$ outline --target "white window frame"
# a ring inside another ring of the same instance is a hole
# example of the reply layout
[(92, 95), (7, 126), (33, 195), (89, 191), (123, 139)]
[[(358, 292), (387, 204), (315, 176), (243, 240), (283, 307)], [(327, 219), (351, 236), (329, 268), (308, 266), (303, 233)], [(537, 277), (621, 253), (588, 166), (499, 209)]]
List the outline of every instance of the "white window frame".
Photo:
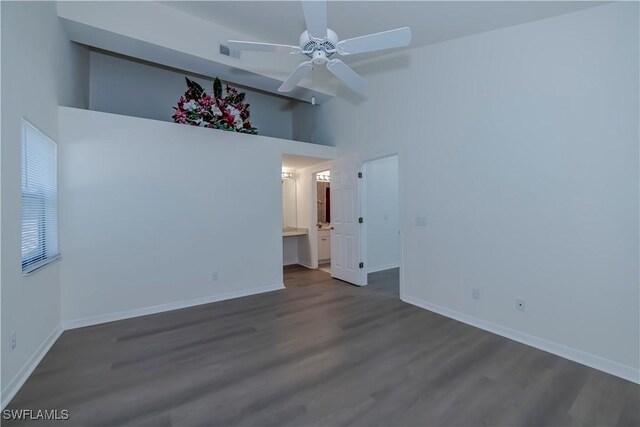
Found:
[[(57, 153), (57, 144), (43, 132), (24, 118), (22, 120), (21, 171), (21, 265), (23, 277), (28, 275), (60, 258), (59, 247), (58, 218)], [(47, 190), (31, 190), (27, 188), (25, 183), (29, 167), (29, 161), (27, 149), (27, 139), (29, 131), (43, 141), (52, 145), (53, 149), (53, 173), (54, 181)], [(38, 229), (37, 246), (24, 253), (25, 219), (27, 215), (24, 209), (25, 199), (29, 199), (33, 202), (42, 204), (42, 212), (34, 211)], [(47, 240), (54, 241), (48, 247)], [(53, 191), (53, 202), (51, 196)]]

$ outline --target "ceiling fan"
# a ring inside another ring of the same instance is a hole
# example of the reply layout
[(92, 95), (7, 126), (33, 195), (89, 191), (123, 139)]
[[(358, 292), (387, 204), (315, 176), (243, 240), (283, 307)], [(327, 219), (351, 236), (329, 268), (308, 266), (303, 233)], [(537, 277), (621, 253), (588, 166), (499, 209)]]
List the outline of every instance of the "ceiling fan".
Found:
[(407, 27), (376, 33), (340, 41), (336, 33), (327, 27), (327, 5), (326, 0), (301, 0), (307, 28), (299, 37), (299, 46), (231, 40), (228, 41), (229, 48), (242, 51), (269, 52), (278, 53), (301, 54), (305, 55), (311, 59), (300, 64), (286, 79), (278, 89), (279, 92), (290, 92), (315, 65), (326, 64), (327, 69), (347, 86), (356, 91), (362, 93), (366, 87), (366, 81), (341, 60), (336, 58), (332, 58), (335, 54), (342, 55), (350, 55), (406, 46), (411, 43), (411, 29)]

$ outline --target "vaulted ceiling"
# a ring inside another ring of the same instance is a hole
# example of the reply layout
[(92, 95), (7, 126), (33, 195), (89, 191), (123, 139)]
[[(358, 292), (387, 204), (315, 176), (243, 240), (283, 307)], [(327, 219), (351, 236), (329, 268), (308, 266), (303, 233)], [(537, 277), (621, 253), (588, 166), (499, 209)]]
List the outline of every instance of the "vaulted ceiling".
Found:
[[(296, 55), (281, 55), (247, 52), (239, 59), (221, 54), (218, 46), (230, 39), (250, 40), (297, 45), (299, 36), (306, 28), (300, 0), (285, 1), (176, 1), (112, 2), (58, 2), (58, 13), (71, 40), (96, 48), (201, 75), (217, 75), (227, 81), (273, 93), (303, 58)], [(414, 39), (409, 48), (426, 45), (555, 16), (602, 4), (607, 2), (577, 1), (328, 1), (328, 24), (343, 39), (410, 25)], [(301, 101), (323, 103), (332, 96), (345, 93), (344, 87), (323, 67), (318, 67), (287, 96)], [(353, 68), (367, 78), (368, 71), (384, 69), (384, 62), (377, 59), (369, 65), (357, 64)], [(351, 63), (379, 56), (380, 52), (341, 57)]]
[[(559, 15), (602, 4), (604, 2), (582, 1), (328, 1), (328, 26), (339, 34), (339, 38), (344, 39), (405, 26), (411, 27), (413, 34), (412, 47), (441, 42), (446, 40), (484, 32)], [(306, 29), (300, 1), (169, 1), (162, 3), (181, 11), (251, 35), (257, 41), (297, 45), (299, 35)], [(356, 60), (363, 58), (359, 56), (349, 59)]]

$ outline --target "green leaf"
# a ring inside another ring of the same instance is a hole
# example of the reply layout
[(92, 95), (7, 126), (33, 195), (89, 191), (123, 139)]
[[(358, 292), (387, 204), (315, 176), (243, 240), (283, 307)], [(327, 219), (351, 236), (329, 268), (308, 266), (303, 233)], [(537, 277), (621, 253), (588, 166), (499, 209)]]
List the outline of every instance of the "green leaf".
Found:
[(197, 91), (199, 95), (202, 95), (204, 93), (204, 89), (196, 82), (192, 82), (196, 91)]
[(194, 95), (199, 98), (204, 92), (203, 88), (196, 82), (191, 80), (185, 76), (185, 78), (188, 88), (193, 90), (195, 93)]
[(218, 77), (216, 77), (214, 81), (213, 88), (214, 92), (214, 96), (217, 98), (221, 98), (222, 96), (222, 84)]

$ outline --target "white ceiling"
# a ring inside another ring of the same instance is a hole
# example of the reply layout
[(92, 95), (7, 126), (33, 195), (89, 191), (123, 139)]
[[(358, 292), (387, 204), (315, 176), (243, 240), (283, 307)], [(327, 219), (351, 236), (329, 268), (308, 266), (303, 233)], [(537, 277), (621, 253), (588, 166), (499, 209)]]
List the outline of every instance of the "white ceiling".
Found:
[(282, 159), (282, 168), (293, 171), (299, 169), (311, 166), (329, 161), (329, 159), (311, 157), (287, 154), (283, 154)]
[[(598, 5), (605, 2), (581, 1), (328, 1), (328, 26), (339, 34), (340, 39), (344, 39), (405, 26), (411, 27), (413, 35), (412, 47), (434, 43), (563, 14)], [(171, 7), (247, 34), (257, 41), (297, 45), (299, 36), (305, 29), (302, 7), (298, 1), (171, 1), (163, 3)], [(364, 57), (354, 55), (350, 62)]]

